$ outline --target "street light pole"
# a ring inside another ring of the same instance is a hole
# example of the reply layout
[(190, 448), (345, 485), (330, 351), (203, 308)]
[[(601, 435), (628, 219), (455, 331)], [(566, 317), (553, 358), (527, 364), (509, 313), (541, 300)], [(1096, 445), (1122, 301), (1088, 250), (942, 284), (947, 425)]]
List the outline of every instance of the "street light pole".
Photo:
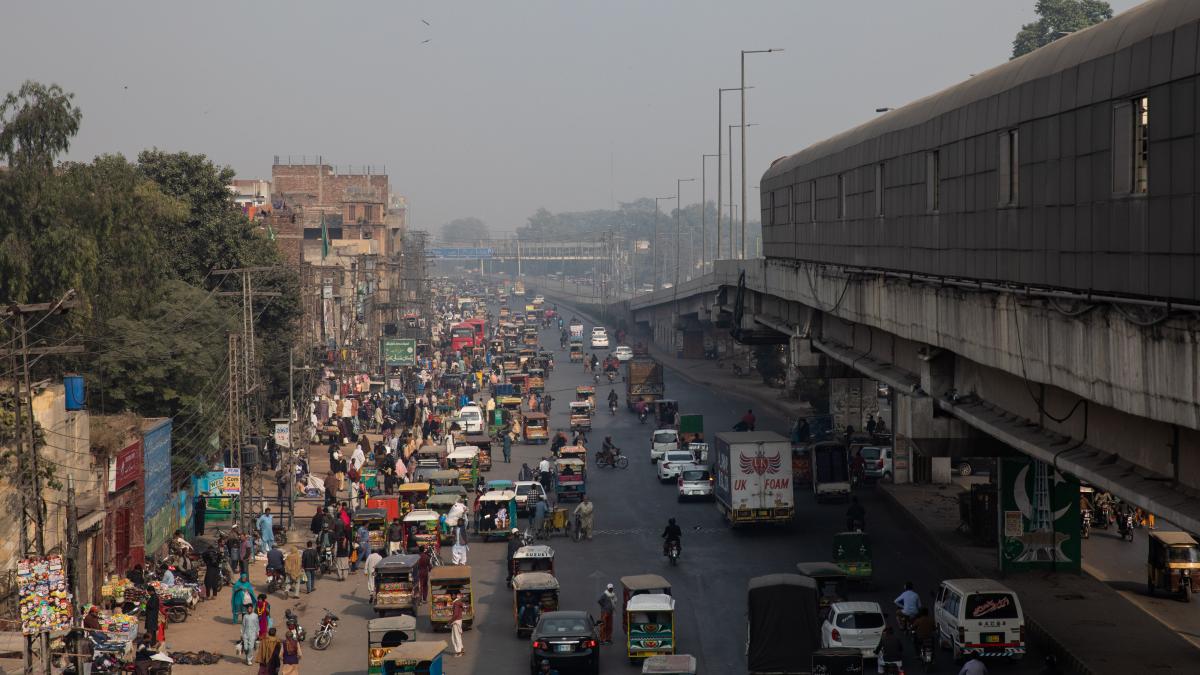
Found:
[[(721, 222), (722, 200), (721, 184), (722, 180), (722, 152), (723, 136), (720, 132), (723, 127), (723, 94), (732, 91), (740, 91), (740, 88), (718, 88), (718, 152), (717, 199), (716, 248), (715, 259), (720, 259)], [(730, 145), (730, 158), (731, 162), (730, 179), (732, 186), (732, 149)], [(732, 201), (732, 189), (729, 196)]]
[[(745, 126), (743, 124), (741, 134), (741, 224), (741, 259), (746, 259), (745, 242), (746, 210), (747, 197), (746, 178), (746, 141)], [(741, 119), (743, 123), (746, 117), (745, 80), (745, 54), (780, 52), (784, 50), (774, 48), (763, 50), (741, 50)]]
[(681, 235), (680, 228), (680, 221), (682, 209), (680, 197), (681, 182), (691, 182), (695, 180), (694, 178), (688, 178), (686, 179), (677, 179), (676, 212), (676, 245), (675, 268), (675, 279), (674, 286), (678, 288), (681, 263), (680, 252)]
[[(717, 154), (702, 154), (702, 176), (701, 180), (702, 186), (702, 207), (701, 211), (702, 223), (702, 243), (700, 259), (701, 264), (700, 269), (701, 276), (706, 273), (707, 236), (706, 219), (707, 202), (706, 201), (706, 170), (707, 166), (706, 161), (709, 158), (716, 157), (720, 159), (719, 153)], [(718, 177), (718, 194), (720, 183)]]
[[(729, 178), (729, 192), (731, 205), (733, 194), (733, 159), (732, 144), (733, 140), (732, 133), (732, 129), (740, 126), (742, 129), (743, 140), (746, 127), (757, 126), (756, 122), (744, 125), (740, 124), (728, 125), (730, 163), (731, 167)], [(734, 213), (731, 209), (729, 220), (728, 237), (728, 249), (731, 259), (734, 255), (734, 229), (737, 223)], [(742, 232), (743, 242), (741, 248), (744, 254), (744, 221), (742, 227)], [(743, 219), (746, 213), (743, 210)]]
[(652, 243), (653, 250), (652, 253), (653, 276), (654, 282), (654, 291), (658, 290), (659, 286), (661, 285), (659, 267), (659, 258), (657, 254), (659, 234), (658, 232), (659, 210), (659, 201), (673, 199), (676, 197), (667, 196), (669, 197), (655, 197), (654, 241)]

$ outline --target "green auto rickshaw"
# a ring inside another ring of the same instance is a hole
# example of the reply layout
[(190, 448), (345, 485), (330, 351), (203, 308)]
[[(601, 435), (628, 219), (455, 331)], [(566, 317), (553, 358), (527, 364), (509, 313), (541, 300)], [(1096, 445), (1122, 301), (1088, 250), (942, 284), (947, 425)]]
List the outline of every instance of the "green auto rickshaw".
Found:
[(832, 561), (845, 573), (847, 581), (860, 583), (870, 586), (873, 575), (872, 549), (869, 535), (861, 531), (836, 533), (833, 537), (832, 554)]

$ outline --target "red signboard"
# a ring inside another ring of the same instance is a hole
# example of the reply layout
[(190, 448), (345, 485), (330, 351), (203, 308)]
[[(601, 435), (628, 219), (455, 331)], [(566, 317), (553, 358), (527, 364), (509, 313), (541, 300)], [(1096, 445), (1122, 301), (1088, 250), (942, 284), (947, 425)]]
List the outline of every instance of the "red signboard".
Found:
[(142, 474), (142, 442), (139, 440), (119, 452), (116, 459), (115, 480), (115, 489), (119, 490), (140, 478)]

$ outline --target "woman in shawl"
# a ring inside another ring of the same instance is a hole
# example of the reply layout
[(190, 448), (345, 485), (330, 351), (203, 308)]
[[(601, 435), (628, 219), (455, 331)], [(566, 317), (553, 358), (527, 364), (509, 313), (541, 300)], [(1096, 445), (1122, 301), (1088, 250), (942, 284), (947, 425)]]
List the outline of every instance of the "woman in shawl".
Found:
[(258, 600), (255, 606), (255, 612), (258, 616), (259, 626), (259, 639), (261, 640), (266, 637), (270, 628), (270, 605), (265, 594), (261, 592), (258, 596)]
[(273, 627), (259, 638), (255, 660), (259, 665), (259, 675), (277, 675), (279, 671), (281, 642), (276, 635), (276, 629)]
[(232, 587), (231, 606), (232, 617), (235, 624), (239, 623), (242, 614), (251, 612), (254, 602), (255, 595), (253, 585), (251, 584), (247, 573), (243, 572), (240, 576), (238, 581), (234, 583)]

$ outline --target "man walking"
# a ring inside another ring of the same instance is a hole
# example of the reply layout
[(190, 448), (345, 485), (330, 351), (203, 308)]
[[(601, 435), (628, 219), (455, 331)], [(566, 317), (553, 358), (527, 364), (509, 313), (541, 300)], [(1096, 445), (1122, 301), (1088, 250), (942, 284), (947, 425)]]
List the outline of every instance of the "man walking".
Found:
[(502, 446), (504, 461), (506, 463), (510, 463), (511, 459), (511, 444), (512, 442), (510, 433), (502, 433)]
[(314, 542), (310, 540), (307, 544), (301, 558), (302, 567), (305, 575), (306, 587), (306, 591), (309, 595), (314, 591), (315, 585), (315, 577), (319, 567), (319, 555), (314, 546)]
[(265, 554), (271, 550), (275, 544), (275, 539), (273, 531), (273, 519), (270, 508), (266, 507), (263, 512), (256, 521), (257, 528), (260, 534), (261, 546), (261, 552)]
[(579, 504), (576, 507), (574, 513), (578, 523), (578, 527), (577, 538), (583, 538), (585, 535), (588, 540), (592, 540), (593, 519), (594, 507), (585, 494), (581, 496)]
[(601, 612), (600, 640), (603, 645), (611, 645), (612, 635), (613, 617), (615, 606), (615, 593), (613, 584), (610, 583), (602, 594), (598, 600)]
[(460, 594), (456, 592), (452, 594), (451, 613), (451, 640), (452, 656), (459, 657), (464, 654), (464, 650), (462, 640), (464, 605)]

